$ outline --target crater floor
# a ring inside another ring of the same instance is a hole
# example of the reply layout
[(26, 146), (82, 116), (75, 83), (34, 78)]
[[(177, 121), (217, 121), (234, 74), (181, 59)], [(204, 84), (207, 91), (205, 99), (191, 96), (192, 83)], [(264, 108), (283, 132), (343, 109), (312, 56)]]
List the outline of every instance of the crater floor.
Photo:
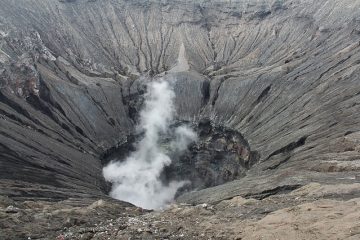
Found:
[[(171, 146), (174, 136), (168, 135), (162, 135), (159, 143), (160, 147), (171, 158), (172, 162), (169, 166), (165, 167), (161, 178), (164, 183), (168, 183), (172, 181), (185, 181), (189, 182), (178, 192), (177, 196), (189, 191), (202, 189), (223, 184), (246, 176), (246, 172), (255, 164), (257, 163), (260, 157), (256, 151), (252, 151), (249, 145), (240, 133), (224, 127), (212, 125), (210, 119), (201, 119), (197, 125), (186, 122), (177, 122), (170, 127), (172, 129), (178, 126), (187, 126), (194, 131), (198, 137), (196, 141), (190, 144), (186, 151), (174, 151)], [(105, 166), (111, 161), (123, 162), (131, 153), (135, 151), (140, 139), (142, 138), (141, 134), (127, 136), (127, 142), (121, 145), (108, 150), (102, 157), (102, 162)]]

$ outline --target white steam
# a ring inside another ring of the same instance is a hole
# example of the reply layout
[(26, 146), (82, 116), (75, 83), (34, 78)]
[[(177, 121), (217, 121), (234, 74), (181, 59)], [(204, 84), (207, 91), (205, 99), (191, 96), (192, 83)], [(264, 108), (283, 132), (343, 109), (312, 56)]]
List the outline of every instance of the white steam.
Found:
[(197, 140), (197, 136), (195, 132), (193, 130), (186, 126), (179, 126), (179, 127), (175, 129), (175, 140), (171, 142), (171, 148), (179, 152), (186, 150), (189, 144), (189, 143), (193, 142)]
[[(140, 122), (138, 127), (144, 132), (144, 136), (136, 147), (136, 151), (134, 152), (122, 162), (112, 162), (103, 169), (103, 173), (106, 180), (113, 183), (112, 189), (110, 195), (117, 199), (129, 202), (146, 209), (158, 209), (173, 201), (175, 195), (178, 189), (183, 186), (186, 182), (182, 182), (174, 181), (164, 185), (160, 178), (162, 172), (165, 167), (171, 164), (170, 158), (159, 145), (159, 139), (161, 135), (169, 134), (170, 129), (170, 125), (174, 119), (175, 110), (174, 105), (174, 100), (175, 94), (168, 82), (161, 80), (152, 82), (148, 86), (148, 91), (145, 97), (145, 104), (144, 108), (140, 113)], [(184, 151), (190, 143), (196, 140), (196, 135), (189, 127), (181, 126), (175, 129), (175, 138), (171, 144), (172, 150), (177, 152)]]

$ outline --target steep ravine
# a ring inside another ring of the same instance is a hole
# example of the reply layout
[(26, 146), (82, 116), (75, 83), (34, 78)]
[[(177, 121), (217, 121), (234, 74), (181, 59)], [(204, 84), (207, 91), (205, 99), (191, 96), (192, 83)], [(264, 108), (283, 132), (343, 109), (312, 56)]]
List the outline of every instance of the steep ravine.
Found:
[[(273, 0), (197, 1), (177, 0), (171, 1), (71, 0), (1, 0), (0, 5), (0, 195), (11, 198), (4, 203), (42, 200), (49, 203), (64, 200), (69, 205), (79, 207), (100, 199), (111, 201), (106, 194), (110, 188), (102, 175), (104, 159), (125, 146), (136, 133), (137, 115), (143, 103), (142, 96), (146, 91), (145, 84), (155, 78), (176, 79), (175, 90), (176, 120), (198, 127), (205, 121), (217, 131), (227, 129), (233, 134), (239, 134), (247, 151), (256, 153), (256, 160), (242, 170), (223, 181), (216, 177), (200, 182), (201, 175), (191, 171), (195, 185), (190, 189), (202, 189), (179, 195), (176, 202), (191, 204), (218, 204), (238, 196), (257, 199), (269, 205), (267, 198), (274, 199), (314, 182), (318, 184), (348, 186), (359, 183), (360, 86), (360, 1), (340, 0)], [(215, 162), (218, 152), (233, 152), (244, 158), (229, 142), (217, 139), (210, 134), (201, 146), (199, 142), (188, 155), (193, 157), (200, 152)], [(360, 197), (360, 189), (355, 187), (345, 196)], [(270, 208), (275, 210), (294, 205), (295, 197), (293, 202)], [(205, 173), (211, 172), (220, 165), (215, 164), (205, 168)], [(169, 173), (178, 172), (182, 167), (175, 164)], [(332, 192), (329, 197), (338, 200), (342, 196)], [(205, 156), (198, 161), (207, 163)], [(218, 144), (204, 144), (213, 140)]]

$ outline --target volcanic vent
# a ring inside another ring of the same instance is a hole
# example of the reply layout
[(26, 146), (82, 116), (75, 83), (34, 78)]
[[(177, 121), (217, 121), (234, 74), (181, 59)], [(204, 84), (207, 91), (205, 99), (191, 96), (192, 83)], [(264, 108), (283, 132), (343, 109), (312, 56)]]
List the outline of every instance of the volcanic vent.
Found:
[[(112, 149), (103, 156), (103, 163), (106, 163), (103, 171), (106, 180), (112, 183), (110, 195), (115, 198), (133, 203), (144, 208), (160, 208), (173, 201), (175, 196), (187, 191), (197, 190), (218, 185), (245, 176), (246, 172), (259, 158), (257, 152), (250, 151), (249, 145), (240, 133), (221, 126), (214, 126), (208, 118), (202, 119), (197, 123), (175, 120), (176, 108), (174, 104), (175, 94), (173, 88), (177, 80), (176, 78), (167, 77), (153, 80), (147, 83), (147, 89), (140, 113), (132, 115), (138, 120), (137, 129), (139, 133), (135, 135), (128, 135), (126, 143)], [(138, 101), (144, 98), (139, 94)]]

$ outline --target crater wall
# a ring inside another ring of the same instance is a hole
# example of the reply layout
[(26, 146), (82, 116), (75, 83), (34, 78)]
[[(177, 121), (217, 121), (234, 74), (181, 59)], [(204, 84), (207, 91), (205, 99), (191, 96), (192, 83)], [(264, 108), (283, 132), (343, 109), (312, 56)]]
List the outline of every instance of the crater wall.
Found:
[(220, 186), (181, 196), (178, 200), (194, 203), (226, 199), (233, 196), (264, 196), (294, 189), (311, 181), (327, 183), (349, 183), (359, 181), (359, 164), (355, 161), (360, 155), (357, 145), (359, 140), (360, 85), (359, 81), (360, 27), (359, 1), (313, 1), (309, 0), (265, 1), (134, 1), (108, 0), (102, 1), (2, 0), (0, 7), (0, 193), (22, 199), (35, 198), (60, 199), (77, 196), (97, 197), (103, 195), (106, 188), (101, 172), (100, 156), (110, 149), (125, 143), (126, 137), (133, 132), (136, 119), (134, 115), (140, 106), (137, 100), (144, 92), (143, 83), (155, 76), (172, 76), (178, 79), (175, 89), (179, 120), (196, 122), (207, 117), (215, 124), (220, 124), (241, 133), (252, 148), (260, 153), (260, 159), (243, 178)]

